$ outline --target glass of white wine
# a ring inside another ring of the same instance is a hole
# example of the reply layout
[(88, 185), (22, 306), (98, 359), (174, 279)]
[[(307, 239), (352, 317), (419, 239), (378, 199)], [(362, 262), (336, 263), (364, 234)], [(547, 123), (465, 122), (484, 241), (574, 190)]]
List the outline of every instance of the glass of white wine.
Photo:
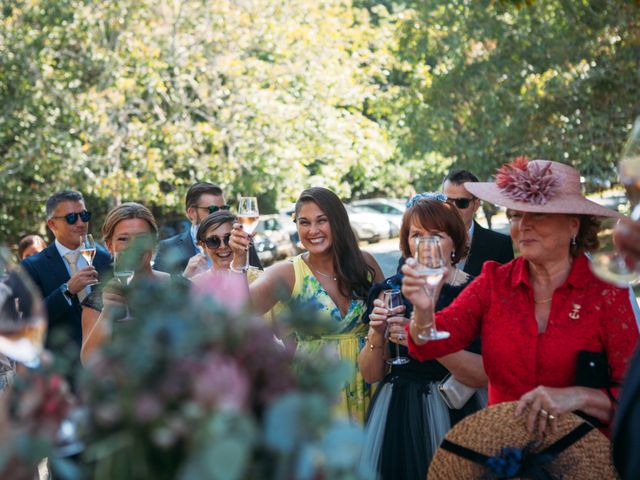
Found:
[[(434, 310), (438, 288), (443, 280), (447, 266), (447, 262), (443, 255), (439, 237), (435, 236), (426, 236), (415, 239), (415, 256), (418, 264), (417, 267), (418, 273), (426, 278), (426, 284), (425, 289), (427, 294), (431, 297), (432, 303), (432, 308)], [(432, 309), (433, 322), (426, 330), (418, 333), (418, 337), (422, 340), (440, 340), (449, 338), (450, 332), (437, 330), (435, 323), (435, 313)]]
[[(632, 207), (631, 219), (635, 221), (640, 220), (640, 117), (638, 117), (624, 146), (618, 166), (620, 180), (626, 189), (628, 198)], [(592, 270), (597, 276), (610, 283), (623, 287), (640, 282), (640, 265), (629, 266), (623, 255), (613, 251), (599, 252), (593, 255), (591, 266)]]
[(13, 258), (8, 248), (0, 246), (0, 353), (13, 360), (23, 364), (31, 369), (39, 366), (44, 344), (47, 324), (46, 313), (43, 301), (37, 288), (32, 282), (30, 277), (20, 267), (14, 263)]
[[(259, 222), (259, 212), (257, 198), (255, 197), (240, 197), (238, 205), (238, 217), (239, 223), (241, 223), (245, 232), (249, 235), (253, 234)], [(249, 251), (247, 251), (246, 260), (244, 269), (248, 271), (250, 267), (249, 262)]]
[[(128, 286), (135, 274), (135, 269), (133, 268), (131, 256), (126, 254), (126, 252), (113, 252), (113, 266), (115, 279), (123, 286)], [(117, 319), (117, 321), (124, 322), (133, 320), (127, 303), (125, 317)]]
[[(96, 244), (91, 234), (85, 234), (80, 236), (80, 245), (78, 250), (87, 262), (91, 266), (96, 254)], [(93, 284), (97, 284), (100, 282), (96, 280)]]

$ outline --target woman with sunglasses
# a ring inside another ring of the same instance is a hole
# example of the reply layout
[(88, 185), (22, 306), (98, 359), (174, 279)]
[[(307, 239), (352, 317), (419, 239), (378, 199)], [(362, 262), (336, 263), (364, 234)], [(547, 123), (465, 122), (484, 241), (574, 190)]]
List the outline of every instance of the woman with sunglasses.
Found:
[(229, 269), (233, 258), (233, 252), (229, 246), (231, 230), (233, 225), (236, 220), (236, 216), (226, 210), (218, 210), (205, 218), (199, 225), (196, 235), (196, 239), (199, 246), (203, 248), (210, 262), (210, 269), (193, 277), (192, 280), (196, 281), (209, 273), (213, 273), (216, 271), (225, 271)]
[[(251, 301), (260, 314), (267, 312), (280, 301), (308, 306), (335, 328), (322, 331), (320, 325), (312, 338), (310, 333), (294, 332), (300, 348), (312, 353), (324, 346), (334, 348), (339, 356), (354, 367), (353, 374), (346, 383), (341, 396), (339, 411), (362, 424), (371, 393), (357, 369), (357, 356), (367, 328), (359, 320), (365, 309), (365, 300), (372, 283), (381, 281), (383, 276), (379, 266), (371, 255), (360, 250), (355, 236), (351, 228), (345, 206), (336, 194), (325, 188), (315, 187), (302, 191), (295, 206), (294, 219), (300, 239), (307, 252), (295, 257), (290, 261), (273, 265), (249, 286)], [(245, 263), (246, 253), (250, 239), (237, 222), (233, 227), (230, 245), (234, 253), (232, 270), (240, 270)]]
[[(102, 233), (105, 244), (113, 257), (125, 251), (134, 239), (140, 239), (145, 242), (144, 247), (135, 267), (134, 280), (144, 278), (166, 281), (170, 278), (169, 274), (154, 270), (151, 265), (154, 247), (157, 240), (158, 230), (157, 224), (153, 215), (145, 206), (132, 202), (119, 205), (108, 212), (102, 227)], [(83, 338), (81, 352), (81, 361), (86, 364), (91, 356), (109, 337), (111, 330), (110, 322), (116, 313), (121, 313), (126, 302), (118, 285), (112, 281), (106, 283), (103, 288), (94, 290), (83, 302), (82, 324)]]

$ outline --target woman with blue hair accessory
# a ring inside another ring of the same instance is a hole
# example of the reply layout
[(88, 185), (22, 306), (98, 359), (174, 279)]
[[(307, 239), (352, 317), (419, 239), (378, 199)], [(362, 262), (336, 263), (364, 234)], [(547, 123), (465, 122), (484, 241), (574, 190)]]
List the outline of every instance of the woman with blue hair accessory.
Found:
[[(457, 421), (486, 405), (486, 398), (477, 392), (461, 409), (448, 408), (438, 392), (438, 384), (450, 373), (468, 387), (482, 387), (487, 383), (479, 351), (479, 341), (474, 342), (470, 348), (439, 359), (423, 362), (411, 359), (405, 364), (394, 364), (388, 369), (387, 359), (395, 355), (396, 344), (407, 357), (405, 326), (408, 322), (413, 306), (404, 299), (403, 305), (389, 312), (381, 299), (384, 290), (400, 290), (402, 274), (397, 274), (371, 287), (367, 302), (368, 308), (362, 318), (369, 327), (366, 345), (360, 352), (359, 367), (364, 378), (368, 383), (381, 382), (369, 408), (366, 425), (366, 440), (362, 462), (368, 469), (374, 468), (382, 479), (411, 479), (426, 478), (428, 466), (433, 455), (445, 434)], [(455, 264), (466, 255), (467, 243), (466, 228), (457, 210), (446, 203), (447, 197), (439, 192), (417, 194), (409, 200), (400, 231), (400, 248), (404, 258), (414, 256), (416, 238), (429, 235), (439, 236), (444, 256), (451, 259), (447, 280), (438, 297), (437, 309), (445, 308), (472, 280), (467, 274), (455, 268)]]

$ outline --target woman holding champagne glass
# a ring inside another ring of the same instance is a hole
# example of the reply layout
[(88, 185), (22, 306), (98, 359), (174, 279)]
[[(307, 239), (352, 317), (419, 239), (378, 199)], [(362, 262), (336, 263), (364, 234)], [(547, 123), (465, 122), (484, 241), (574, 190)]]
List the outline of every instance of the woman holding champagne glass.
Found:
[[(290, 261), (273, 265), (249, 285), (251, 301), (259, 313), (266, 313), (280, 301), (297, 301), (310, 305), (335, 325), (335, 329), (313, 338), (298, 334), (298, 347), (312, 352), (328, 343), (339, 352), (340, 357), (356, 367), (357, 357), (366, 328), (358, 321), (365, 309), (366, 295), (373, 282), (383, 280), (381, 270), (372, 256), (360, 250), (343, 203), (332, 191), (320, 187), (314, 187), (303, 191), (296, 202), (294, 218), (301, 241), (307, 252), (295, 257)], [(341, 395), (340, 410), (359, 422), (363, 421), (370, 391), (355, 367), (354, 375), (346, 384)], [(232, 270), (240, 271), (246, 263), (246, 252), (251, 238), (240, 222), (233, 225), (230, 244), (234, 254)]]
[[(567, 412), (577, 412), (606, 427), (610, 422), (622, 378), (638, 338), (638, 331), (627, 291), (604, 282), (593, 275), (585, 252), (598, 248), (599, 216), (618, 217), (617, 213), (588, 200), (581, 193), (579, 173), (571, 166), (545, 160), (529, 161), (522, 157), (498, 170), (495, 183), (466, 183), (465, 188), (476, 197), (507, 208), (512, 238), (522, 255), (504, 266), (493, 262), (486, 263), (479, 277), (447, 307), (434, 315), (432, 299), (425, 293), (425, 281), (410, 258), (403, 267), (403, 293), (414, 305), (413, 317), (408, 326), (410, 354), (420, 360), (436, 358), (458, 351), (481, 334), (483, 361), (489, 381), (489, 405), (509, 401), (520, 401), (515, 415), (524, 415), (530, 431), (557, 430), (556, 419)], [(438, 327), (450, 332), (450, 338), (438, 341), (423, 341), (418, 334), (435, 321)]]
[[(402, 274), (396, 274), (373, 286), (369, 293), (367, 310), (362, 319), (369, 327), (368, 342), (361, 350), (359, 357), (359, 368), (367, 383), (381, 382), (367, 414), (366, 437), (362, 462), (377, 472), (381, 479), (425, 479), (431, 458), (446, 432), (463, 417), (485, 406), (486, 397), (477, 392), (461, 409), (448, 408), (438, 392), (438, 385), (450, 372), (462, 383), (472, 387), (486, 386), (486, 378), (479, 353), (479, 339), (473, 342), (468, 348), (435, 360), (418, 361), (407, 356), (405, 327), (414, 307), (404, 298), (402, 306), (391, 311), (382, 299), (384, 295), (400, 289)], [(447, 197), (441, 193), (418, 194), (408, 202), (400, 230), (400, 248), (404, 259), (416, 256), (418, 243), (433, 243), (439, 245), (442, 260), (446, 259), (447, 280), (437, 296), (437, 310), (444, 308), (470, 283), (471, 277), (454, 266), (467, 253), (467, 235), (464, 223), (457, 210), (445, 202)]]
[[(135, 277), (143, 277), (164, 280), (169, 280), (169, 274), (151, 269), (151, 262), (153, 251), (152, 245), (157, 241), (158, 228), (153, 214), (143, 205), (133, 202), (128, 202), (120, 205), (109, 211), (102, 226), (102, 233), (105, 244), (114, 259), (114, 276), (118, 282), (126, 285)], [(109, 337), (111, 330), (110, 324), (113, 311), (121, 312), (124, 306), (127, 313), (126, 318), (131, 319), (128, 310), (126, 300), (122, 295), (120, 286), (109, 282), (102, 291), (96, 289), (83, 301), (82, 325), (83, 337), (81, 353), (81, 359), (83, 363), (87, 362), (91, 356)], [(119, 255), (127, 249), (133, 239), (139, 237), (147, 237), (151, 245), (144, 252), (134, 265), (130, 265), (125, 269), (119, 267)]]

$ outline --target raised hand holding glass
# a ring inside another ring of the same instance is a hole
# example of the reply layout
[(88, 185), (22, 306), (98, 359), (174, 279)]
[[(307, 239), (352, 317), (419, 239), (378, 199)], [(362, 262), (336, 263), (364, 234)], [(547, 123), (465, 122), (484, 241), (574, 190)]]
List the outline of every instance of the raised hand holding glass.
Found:
[[(241, 223), (245, 232), (251, 236), (254, 232), (259, 222), (259, 212), (257, 198), (255, 197), (240, 197), (238, 207), (238, 217), (239, 223)], [(249, 261), (249, 253), (247, 250), (246, 260), (244, 270), (248, 270), (250, 268)]]
[[(432, 298), (432, 309), (435, 304), (438, 288), (443, 280), (447, 267), (447, 262), (443, 255), (439, 237), (435, 236), (426, 236), (415, 239), (415, 251), (418, 273), (426, 278), (425, 292)], [(448, 338), (451, 333), (444, 331), (437, 331), (435, 324), (435, 316), (432, 310), (432, 315), (434, 319), (433, 323), (424, 331), (419, 333), (418, 336), (421, 340), (439, 340)]]
[[(635, 122), (632, 130), (622, 152), (618, 167), (620, 180), (625, 187), (627, 195), (633, 209), (631, 219), (635, 221), (640, 221), (640, 116)], [(640, 265), (629, 266), (623, 255), (614, 251), (598, 252), (593, 255), (591, 266), (592, 270), (597, 276), (610, 283), (623, 287), (640, 282)]]

